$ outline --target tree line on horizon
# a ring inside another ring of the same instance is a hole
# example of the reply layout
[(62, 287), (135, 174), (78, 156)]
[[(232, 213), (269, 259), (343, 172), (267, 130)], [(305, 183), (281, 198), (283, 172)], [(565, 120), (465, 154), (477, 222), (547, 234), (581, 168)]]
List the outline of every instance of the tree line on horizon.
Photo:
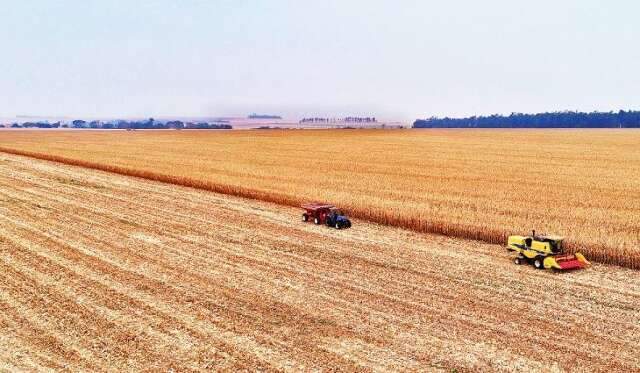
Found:
[(627, 111), (621, 110), (617, 112), (579, 112), (575, 111), (547, 112), (534, 114), (514, 113), (507, 116), (495, 114), (488, 116), (475, 116), (463, 118), (435, 117), (416, 120), (413, 124), (413, 128), (640, 128), (640, 111)]
[(230, 129), (234, 128), (230, 124), (223, 122), (210, 123), (206, 122), (185, 122), (177, 120), (173, 121), (157, 121), (152, 118), (145, 120), (132, 121), (122, 120), (107, 121), (105, 122), (96, 120), (92, 121), (79, 120), (74, 120), (69, 123), (65, 123), (57, 122), (53, 123), (45, 122), (36, 122), (14, 123), (9, 126), (11, 128), (64, 128), (87, 129)]

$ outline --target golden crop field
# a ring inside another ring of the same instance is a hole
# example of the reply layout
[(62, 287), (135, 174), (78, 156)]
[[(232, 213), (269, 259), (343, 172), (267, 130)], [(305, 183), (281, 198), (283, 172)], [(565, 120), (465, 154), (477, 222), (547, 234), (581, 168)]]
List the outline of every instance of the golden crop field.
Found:
[(532, 229), (566, 236), (569, 249), (583, 251), (590, 260), (640, 269), (640, 131), (632, 130), (385, 130), (223, 131), (0, 131), (0, 148), (5, 151), (18, 152), (144, 177), (291, 205), (312, 200), (321, 200), (339, 205), (356, 217), (424, 232), (432, 232), (502, 244), (506, 235), (526, 233)]
[(496, 245), (417, 232), (355, 220), (351, 230), (337, 230), (300, 221), (300, 209), (24, 157), (0, 153), (0, 371), (438, 371), (640, 371), (640, 314), (640, 271), (596, 264), (590, 269), (560, 274), (512, 264), (509, 254)]

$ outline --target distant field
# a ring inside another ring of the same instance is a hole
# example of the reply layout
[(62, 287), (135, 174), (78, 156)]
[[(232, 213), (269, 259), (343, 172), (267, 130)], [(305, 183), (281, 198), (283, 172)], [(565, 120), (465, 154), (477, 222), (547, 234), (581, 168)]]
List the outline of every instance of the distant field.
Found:
[(416, 230), (501, 243), (507, 234), (527, 232), (534, 228), (538, 231), (566, 235), (572, 248), (579, 248), (593, 260), (640, 269), (640, 131), (629, 130), (319, 130), (315, 131), (240, 131), (218, 132), (186, 131), (54, 131), (0, 131), (0, 147), (6, 150), (37, 153), (45, 157), (61, 157), (79, 164), (186, 185), (292, 205), (309, 200), (322, 200), (340, 205), (357, 217)]

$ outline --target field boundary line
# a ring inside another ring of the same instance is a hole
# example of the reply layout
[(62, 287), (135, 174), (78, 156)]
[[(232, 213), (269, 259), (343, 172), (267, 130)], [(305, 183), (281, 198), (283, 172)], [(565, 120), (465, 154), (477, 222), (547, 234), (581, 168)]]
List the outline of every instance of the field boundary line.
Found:
[[(113, 173), (129, 177), (133, 177), (228, 195), (293, 207), (298, 207), (307, 200), (294, 197), (288, 195), (262, 191), (239, 186), (233, 186), (182, 176), (177, 176), (113, 165), (48, 154), (9, 148), (0, 146), (0, 152), (15, 155)], [(479, 241), (493, 244), (504, 245), (509, 234), (514, 234), (503, 229), (488, 228), (478, 229), (471, 227), (447, 222), (431, 221), (396, 216), (374, 209), (347, 205), (343, 206), (353, 217), (374, 223), (406, 229), (416, 232), (438, 234), (450, 237)], [(568, 241), (564, 244), (567, 251), (572, 252), (581, 251), (590, 261), (610, 265), (615, 265), (636, 270), (640, 269), (640, 259), (616, 256), (615, 249), (598, 243), (588, 244)]]
[(176, 176), (119, 166), (100, 163), (53, 155), (15, 149), (0, 147), (0, 152), (21, 156), (86, 168), (139, 178), (187, 187), (214, 192), (227, 195), (231, 195), (289, 206), (296, 207), (301, 203), (301, 200), (284, 195), (272, 193), (241, 187), (234, 187), (227, 185), (181, 176)]

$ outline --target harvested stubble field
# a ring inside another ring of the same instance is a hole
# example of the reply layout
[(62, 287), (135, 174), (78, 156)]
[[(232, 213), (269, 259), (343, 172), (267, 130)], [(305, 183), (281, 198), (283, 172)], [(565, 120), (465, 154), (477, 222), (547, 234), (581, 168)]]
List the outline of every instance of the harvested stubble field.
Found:
[(640, 271), (597, 265), (585, 271), (556, 274), (513, 265), (508, 254), (495, 245), (420, 233), (358, 221), (351, 230), (338, 231), (301, 222), (299, 209), (6, 154), (0, 154), (0, 370), (42, 370), (46, 368), (78, 370), (254, 369), (271, 370), (351, 369), (394, 370), (552, 370), (640, 371), (640, 312)]
[(240, 131), (218, 132), (186, 131), (40, 131), (0, 131), (0, 150), (19, 152), (129, 174), (289, 205), (311, 200), (327, 201), (344, 207), (351, 215), (371, 221), (415, 230), (502, 244), (508, 234), (528, 232), (532, 229), (567, 236), (567, 248), (583, 251), (590, 260), (640, 269), (640, 131), (630, 130), (361, 130), (326, 130), (322, 131)]

